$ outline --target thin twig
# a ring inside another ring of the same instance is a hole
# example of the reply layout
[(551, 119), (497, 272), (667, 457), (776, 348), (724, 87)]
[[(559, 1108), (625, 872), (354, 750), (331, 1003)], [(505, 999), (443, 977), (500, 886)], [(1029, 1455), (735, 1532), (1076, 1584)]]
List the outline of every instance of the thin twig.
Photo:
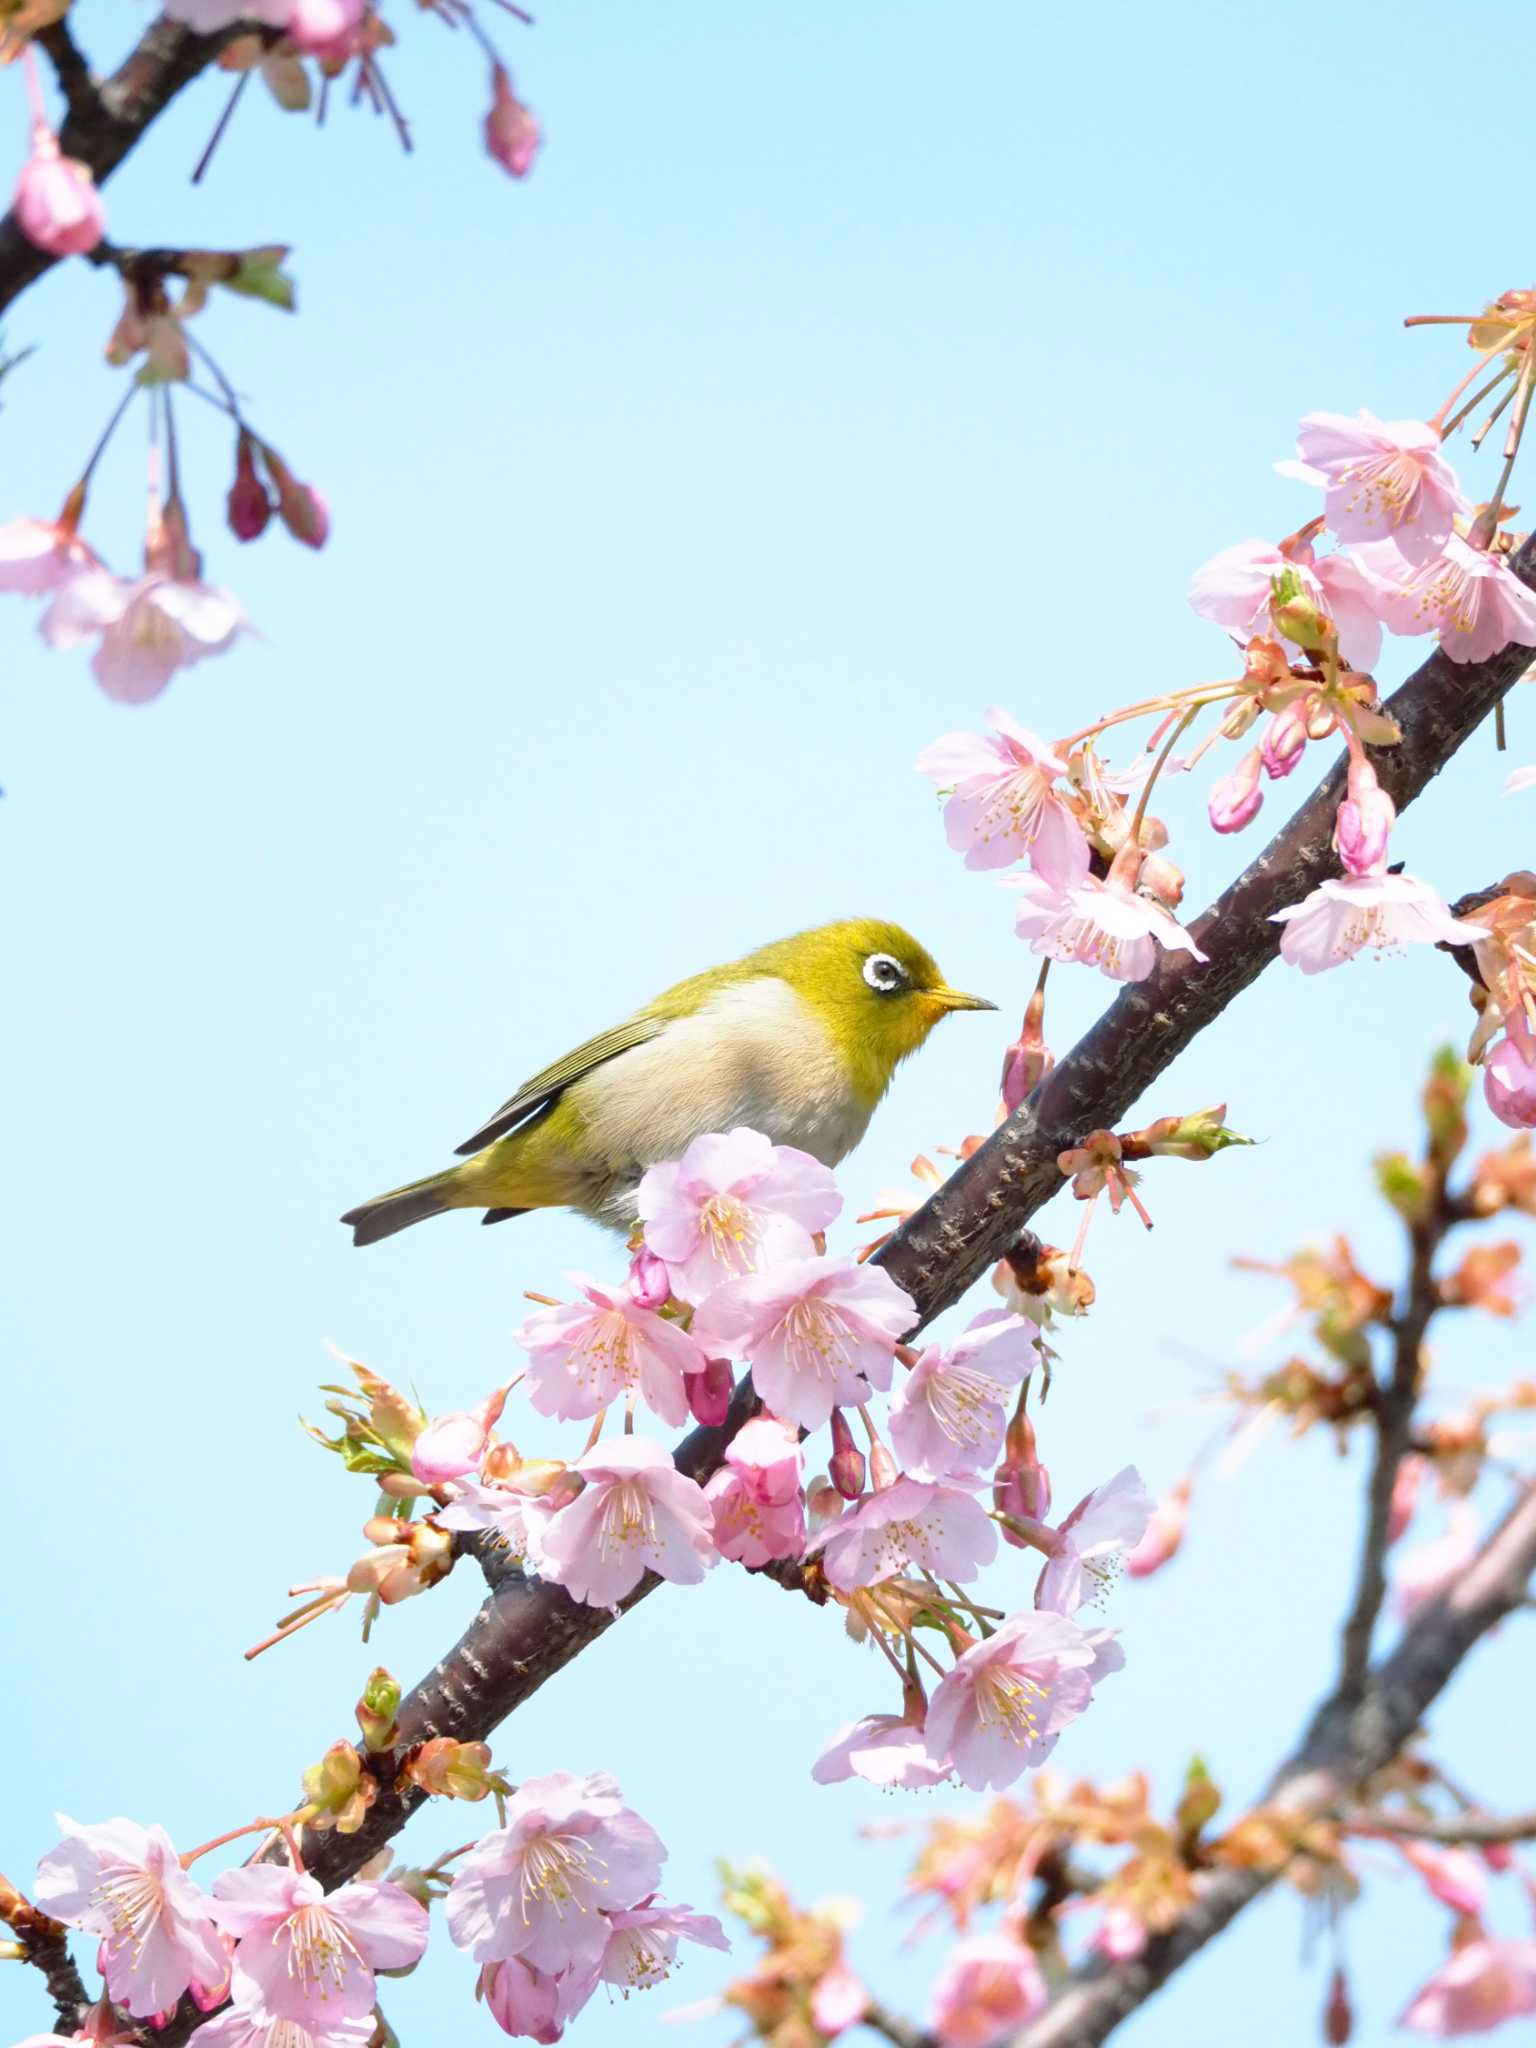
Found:
[(81, 2024), (92, 2003), (68, 1948), (69, 1929), (33, 1905), (4, 1876), (0, 1874), (0, 1921), (10, 1926), (23, 1951), (26, 1961), (42, 1973), (61, 2027), (72, 2035)]
[(1339, 1817), (1341, 1825), (1351, 1833), (1419, 1840), (1450, 1846), (1486, 1846), (1536, 1840), (1536, 1811), (1504, 1817), (1475, 1810), (1448, 1817), (1413, 1814), (1368, 1807), (1347, 1808)]

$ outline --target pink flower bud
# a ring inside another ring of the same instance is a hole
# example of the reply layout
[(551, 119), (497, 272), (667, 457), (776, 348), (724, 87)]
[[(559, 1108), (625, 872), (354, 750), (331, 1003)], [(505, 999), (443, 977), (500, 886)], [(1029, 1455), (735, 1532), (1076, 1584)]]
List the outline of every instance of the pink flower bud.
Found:
[(826, 1478), (818, 1478), (811, 1482), (806, 1491), (806, 1506), (809, 1524), (813, 1534), (822, 1527), (839, 1521), (843, 1512), (843, 1499)]
[(1484, 1067), (1484, 1093), (1489, 1109), (1503, 1124), (1520, 1129), (1536, 1128), (1536, 1059), (1511, 1036), (1507, 1036), (1489, 1056)]
[(256, 471), (253, 450), (248, 436), (242, 433), (238, 438), (236, 474), (226, 501), (227, 522), (235, 537), (243, 542), (254, 540), (266, 529), (273, 507)]
[(723, 1359), (712, 1360), (702, 1372), (684, 1374), (684, 1387), (690, 1411), (696, 1421), (703, 1426), (716, 1428), (725, 1422), (730, 1405), (734, 1383), (730, 1361)]
[(486, 150), (510, 175), (521, 179), (528, 173), (541, 140), (539, 126), (533, 114), (516, 99), (508, 73), (499, 63), (493, 70), (493, 102), (483, 124)]
[(1303, 700), (1276, 713), (1269, 724), (1261, 749), (1264, 771), (1273, 779), (1280, 779), (1290, 774), (1300, 761), (1309, 737)]
[(261, 449), (262, 458), (277, 494), (277, 511), (279, 517), (293, 538), (317, 550), (324, 545), (329, 535), (329, 515), (326, 501), (317, 489), (298, 480), (272, 447), (262, 443)]
[(101, 241), (105, 228), (105, 210), (89, 167), (79, 160), (62, 157), (55, 134), (40, 121), (33, 128), (32, 155), (22, 169), (13, 193), (12, 205), (19, 228), (33, 244), (55, 257), (86, 253)]
[(841, 1497), (849, 1501), (857, 1500), (863, 1493), (866, 1474), (866, 1460), (854, 1441), (843, 1410), (834, 1407), (831, 1417), (833, 1452), (829, 1462), (829, 1472), (832, 1483)]
[(294, 0), (285, 27), (286, 38), (301, 54), (323, 59), (344, 60), (354, 54), (354, 43), (365, 16), (365, 0)]
[(1261, 779), (1263, 755), (1260, 747), (1253, 747), (1236, 768), (1213, 785), (1208, 798), (1210, 824), (1220, 834), (1234, 833), (1244, 828), (1258, 812), (1263, 802)]
[(1334, 846), (1349, 873), (1360, 876), (1384, 873), (1390, 833), (1397, 814), (1391, 798), (1380, 786), (1371, 762), (1362, 754), (1350, 758), (1346, 799), (1338, 806), (1334, 835)]
[(661, 1309), (671, 1298), (670, 1276), (665, 1262), (647, 1248), (643, 1247), (632, 1258), (627, 1284), (630, 1297), (637, 1307), (653, 1310)]
[(901, 1474), (893, 1453), (885, 1443), (877, 1440), (871, 1446), (868, 1463), (872, 1486), (875, 1491), (881, 1491), (894, 1485)]
[(1322, 2022), (1323, 2040), (1333, 2048), (1345, 2048), (1351, 2037), (1353, 2029), (1353, 2015), (1347, 1978), (1342, 1968), (1334, 1968)]
[(1001, 1085), (1002, 1100), (1008, 1113), (1014, 1112), (1054, 1066), (1054, 1057), (1043, 1039), (1044, 989), (1037, 987), (1027, 1004), (1020, 1036), (1005, 1053)]
[[(993, 1502), (999, 1512), (1025, 1522), (1040, 1522), (1049, 1511), (1051, 1496), (1049, 1474), (1038, 1459), (1034, 1432), (1027, 1416), (1020, 1412), (1010, 1421), (1005, 1439), (1005, 1453), (993, 1479)], [(1001, 1531), (1005, 1541), (1019, 1548), (1032, 1547), (1024, 1537), (1003, 1523)]]

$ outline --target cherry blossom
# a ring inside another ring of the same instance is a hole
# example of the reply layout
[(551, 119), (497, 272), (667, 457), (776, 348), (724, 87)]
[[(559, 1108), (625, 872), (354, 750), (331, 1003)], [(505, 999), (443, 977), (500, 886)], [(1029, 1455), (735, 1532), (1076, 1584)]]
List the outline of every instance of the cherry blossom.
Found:
[[(1298, 578), (1306, 597), (1335, 623), (1342, 658), (1354, 671), (1369, 672), (1379, 659), (1382, 635), (1374, 603), (1374, 587), (1355, 561), (1341, 552), (1317, 559), (1308, 545), (1287, 549), (1261, 540), (1246, 540), (1216, 554), (1194, 574), (1188, 600), (1196, 614), (1229, 629), (1242, 644), (1275, 633), (1270, 611), (1274, 578), (1288, 571)], [(1302, 651), (1289, 640), (1282, 643), (1293, 657)]]
[(700, 1487), (676, 1469), (664, 1448), (648, 1440), (629, 1437), (594, 1446), (570, 1467), (588, 1483), (579, 1498), (555, 1512), (540, 1538), (541, 1572), (588, 1605), (611, 1607), (633, 1590), (648, 1569), (675, 1583), (697, 1583), (716, 1560), (710, 1505)]
[(1046, 2002), (1045, 1986), (1034, 1953), (1012, 1935), (1001, 1931), (968, 1936), (953, 1948), (935, 1985), (930, 2023), (940, 2048), (997, 2048), (1042, 2009)]
[(1536, 596), (1494, 552), (1474, 548), (1453, 533), (1441, 553), (1415, 567), (1407, 567), (1390, 547), (1379, 546), (1356, 551), (1374, 586), (1377, 611), (1390, 630), (1404, 636), (1435, 632), (1447, 657), (1461, 663), (1485, 660), (1512, 643), (1536, 647)]
[(847, 1258), (822, 1256), (790, 1261), (767, 1272), (727, 1283), (708, 1298), (694, 1316), (693, 1335), (709, 1353), (743, 1356), (750, 1364), (757, 1393), (772, 1412), (809, 1430), (825, 1426), (834, 1406), (859, 1405), (868, 1399), (871, 1388), (889, 1389), (894, 1344), (919, 1320), (913, 1299), (878, 1266), (861, 1266)]
[(811, 2018), (818, 2032), (831, 2040), (863, 2020), (870, 2003), (866, 1988), (844, 1959), (840, 1958), (820, 1974), (811, 1991)]
[(1304, 901), (1273, 914), (1272, 920), (1286, 926), (1281, 941), (1282, 957), (1309, 975), (1333, 968), (1366, 947), (1378, 951), (1409, 943), (1468, 945), (1487, 935), (1481, 927), (1454, 919), (1431, 886), (1408, 874), (1380, 873), (1325, 880)]
[(373, 2010), (375, 1970), (400, 1970), (415, 1964), (425, 1949), (429, 1928), (427, 1911), (401, 1887), (389, 1883), (353, 1882), (327, 1894), (315, 1878), (283, 1865), (255, 1863), (222, 1872), (215, 1881), (211, 1911), (225, 1933), (234, 1939), (233, 1990), (237, 2004), (256, 2007), (273, 2018), (298, 2020), (320, 2037), (335, 2018), (362, 2018)]
[(491, 1433), (502, 1412), (509, 1388), (504, 1384), (473, 1410), (448, 1413), (434, 1417), (411, 1443), (411, 1469), (414, 1476), (430, 1487), (478, 1470), (491, 1441)]
[(90, 167), (80, 160), (63, 156), (55, 133), (44, 120), (36, 120), (32, 132), (32, 153), (19, 175), (11, 200), (12, 217), (27, 239), (53, 257), (88, 253), (99, 245), (106, 228), (105, 208)]
[(1483, 1067), (1483, 1086), (1485, 1099), (1492, 1113), (1503, 1123), (1514, 1128), (1536, 1128), (1536, 1049), (1524, 1032), (1518, 1038), (1512, 1030), (1486, 1058)]
[(950, 792), (944, 812), (948, 844), (965, 855), (965, 866), (976, 870), (1005, 867), (1028, 856), (1037, 872), (1062, 886), (1086, 873), (1090, 856), (1087, 839), (1068, 800), (1054, 788), (1056, 777), (1066, 774), (1067, 763), (1036, 735), (1019, 725), (1005, 712), (994, 707), (984, 714), (991, 736), (954, 732), (934, 742), (917, 758), (916, 769)]
[(811, 1551), (821, 1551), (827, 1579), (842, 1592), (877, 1584), (911, 1567), (944, 1580), (966, 1582), (997, 1554), (996, 1528), (976, 1498), (958, 1488), (903, 1478), (869, 1496), (811, 1542)]
[(710, 1361), (691, 1336), (674, 1321), (636, 1303), (626, 1283), (611, 1287), (578, 1272), (568, 1276), (583, 1292), (587, 1300), (538, 1310), (514, 1335), (532, 1358), (527, 1377), (528, 1398), (540, 1413), (565, 1419), (591, 1417), (615, 1401), (636, 1395), (669, 1426), (680, 1426), (689, 1416), (684, 1376), (703, 1371)]
[(1302, 418), (1297, 441), (1299, 465), (1283, 464), (1285, 472), (1324, 486), (1327, 524), (1342, 541), (1354, 543), (1387, 542), (1408, 562), (1419, 565), (1440, 554), (1452, 532), (1454, 515), (1471, 511), (1451, 465), (1442, 455), (1440, 434), (1432, 427), (1417, 420), (1381, 421), (1363, 408), (1356, 417), (1317, 411)]
[(226, 592), (195, 580), (178, 579), (155, 571), (137, 580), (118, 578), (101, 568), (82, 571), (57, 591), (38, 628), (49, 646), (59, 649), (98, 639), (91, 667), (104, 693), (115, 702), (138, 704), (151, 701), (163, 691), (176, 671), (227, 650), (248, 626), (239, 604)]
[(1056, 1545), (1041, 1574), (1035, 1593), (1035, 1607), (1068, 1614), (1101, 1597), (1118, 1572), (1126, 1552), (1144, 1536), (1154, 1506), (1135, 1467), (1126, 1467), (1078, 1503), (1055, 1533)]
[(1121, 981), (1142, 980), (1153, 971), (1158, 949), (1187, 952), (1197, 962), (1207, 959), (1187, 932), (1167, 912), (1133, 887), (1141, 856), (1138, 848), (1128, 847), (1117, 854), (1106, 879), (1089, 876), (1060, 889), (1039, 874), (1003, 877), (1001, 885), (1018, 890), (1023, 898), (1016, 913), (1015, 928), (1020, 937), (1030, 940), (1032, 952), (1059, 960), (1077, 960)]
[(1486, 1903), (1488, 1886), (1487, 1866), (1480, 1857), (1466, 1848), (1447, 1847), (1402, 1838), (1394, 1845), (1423, 1880), (1432, 1896), (1458, 1914), (1472, 1918), (1480, 1917)]
[(598, 1971), (599, 1979), (624, 1993), (651, 1988), (665, 1980), (675, 1964), (679, 1939), (727, 1952), (731, 1946), (717, 1918), (695, 1913), (686, 1905), (675, 1906), (653, 1898), (640, 1905), (606, 1915), (610, 1932)]
[(496, 2022), (508, 2035), (550, 2045), (561, 2040), (566, 2023), (586, 2004), (597, 1984), (596, 1970), (590, 1966), (575, 1968), (554, 1975), (532, 1967), (518, 1956), (484, 1964), (477, 1979), (476, 1996), (484, 2001)]
[(452, 1502), (432, 1517), (443, 1530), (491, 1534), (534, 1570), (541, 1569), (543, 1534), (557, 1506), (544, 1497), (536, 1497), (507, 1483), (482, 1483), (460, 1479)]
[(516, 98), (509, 75), (502, 65), (495, 64), (492, 76), (492, 104), (484, 122), (484, 139), (488, 154), (512, 176), (522, 179), (530, 169), (541, 139), (538, 122), (530, 110)]
[[(1503, 787), (1503, 794), (1512, 794), (1536, 786), (1536, 763), (1512, 770), (1506, 778)], [(30, 522), (19, 522), (24, 525)]]
[(1067, 1616), (1049, 1611), (1010, 1616), (987, 1638), (965, 1651), (937, 1688), (929, 1704), (926, 1727), (928, 1752), (936, 1761), (948, 1758), (961, 1781), (972, 1790), (1000, 1789), (1049, 1756), (1061, 1731), (1090, 1705), (1096, 1675), (1113, 1669), (1116, 1646), (1107, 1644), (1108, 1655)]
[(750, 1566), (759, 1566), (776, 1557), (799, 1556), (805, 1549), (806, 1529), (802, 1490), (803, 1458), (796, 1429), (770, 1416), (760, 1416), (746, 1423), (727, 1446), (723, 1465), (703, 1488), (712, 1513), (715, 1545), (722, 1555)]
[(55, 1919), (100, 1937), (100, 1964), (110, 1998), (138, 2019), (174, 2006), (189, 1986), (206, 1995), (220, 1992), (230, 1976), (228, 1950), (217, 1928), (214, 1910), (185, 1871), (165, 1829), (120, 1818), (82, 1826), (61, 1813), (55, 1817), (64, 1839), (38, 1862), (35, 1903)]
[(1461, 1948), (1419, 1991), (1398, 2020), (1399, 2027), (1444, 2037), (1486, 2032), (1515, 2017), (1536, 2014), (1536, 1940), (1479, 1939)]
[(679, 1160), (650, 1168), (640, 1181), (636, 1202), (648, 1249), (666, 1262), (673, 1291), (685, 1302), (699, 1303), (722, 1282), (814, 1253), (813, 1237), (834, 1221), (843, 1204), (834, 1177), (824, 1165), (797, 1148), (773, 1145), (762, 1133), (743, 1127), (724, 1134), (706, 1134), (694, 1140)]
[(942, 1783), (952, 1774), (948, 1759), (934, 1760), (926, 1744), (924, 1706), (919, 1693), (901, 1716), (882, 1714), (867, 1716), (840, 1729), (819, 1756), (810, 1773), (817, 1784), (828, 1784), (856, 1777), (878, 1786), (908, 1789), (926, 1788)]
[(506, 1806), (505, 1824), (485, 1837), (459, 1863), (445, 1905), (451, 1938), (481, 1963), (517, 1959), (548, 1973), (599, 1965), (611, 1933), (603, 1910), (622, 1911), (654, 1895), (667, 1852), (651, 1826), (624, 1804), (617, 1782), (604, 1772), (582, 1778), (561, 1772), (524, 1780)]
[(368, 2048), (376, 2033), (373, 2013), (358, 2017), (325, 2015), (323, 2026), (317, 2021), (313, 2028), (296, 2019), (269, 2016), (260, 2009), (234, 2003), (196, 2027), (192, 2036), (200, 2048)]
[(1038, 1331), (1025, 1319), (1000, 1310), (982, 1312), (952, 1346), (927, 1349), (893, 1395), (890, 1410), (890, 1439), (905, 1472), (916, 1481), (942, 1480), (995, 1465), (1004, 1443), (1009, 1392), (1021, 1384), (1040, 1359)]
[(67, 517), (54, 522), (22, 517), (0, 527), (0, 592), (31, 596), (47, 595), (64, 587), (84, 570), (102, 568), (92, 549), (80, 538)]

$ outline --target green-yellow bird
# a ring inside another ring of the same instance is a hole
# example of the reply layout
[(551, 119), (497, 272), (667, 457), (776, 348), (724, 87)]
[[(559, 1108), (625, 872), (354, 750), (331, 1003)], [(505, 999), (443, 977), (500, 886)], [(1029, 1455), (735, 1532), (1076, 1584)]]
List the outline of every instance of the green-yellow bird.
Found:
[(381, 1195), (345, 1213), (358, 1245), (371, 1243), (448, 1208), (483, 1208), (487, 1224), (537, 1208), (566, 1206), (625, 1234), (634, 1226), (634, 1189), (647, 1166), (678, 1157), (696, 1136), (748, 1125), (833, 1167), (857, 1144), (901, 1060), (920, 1048), (939, 1019), (953, 1010), (993, 1010), (995, 1004), (949, 988), (931, 955), (902, 928), (884, 921), (855, 918), (805, 931), (682, 982), (530, 1079), (458, 1149), (465, 1163)]

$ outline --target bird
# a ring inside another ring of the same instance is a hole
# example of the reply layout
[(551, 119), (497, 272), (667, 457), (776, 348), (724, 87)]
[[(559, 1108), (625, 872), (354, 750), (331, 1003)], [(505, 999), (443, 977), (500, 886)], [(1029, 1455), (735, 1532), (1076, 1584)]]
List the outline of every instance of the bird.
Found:
[(996, 1004), (949, 987), (930, 953), (896, 923), (851, 918), (803, 931), (680, 982), (529, 1079), (456, 1149), (465, 1162), (382, 1194), (344, 1213), (356, 1245), (368, 1245), (447, 1209), (482, 1208), (487, 1225), (541, 1208), (566, 1207), (627, 1237), (634, 1228), (636, 1188), (647, 1167), (678, 1158), (696, 1136), (747, 1126), (834, 1167), (858, 1144), (899, 1063), (919, 1048), (942, 1017), (952, 1012), (995, 1010)]

